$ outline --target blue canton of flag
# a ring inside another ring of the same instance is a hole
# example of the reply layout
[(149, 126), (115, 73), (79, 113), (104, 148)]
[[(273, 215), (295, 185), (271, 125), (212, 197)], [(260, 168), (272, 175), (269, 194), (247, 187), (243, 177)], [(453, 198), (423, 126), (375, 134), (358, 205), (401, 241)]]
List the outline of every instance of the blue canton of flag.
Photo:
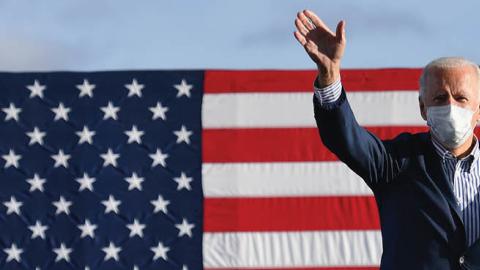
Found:
[(138, 71), (134, 72), (104, 72), (84, 73), (64, 72), (42, 73), (0, 73), (0, 269), (90, 269), (127, 269), (142, 270), (165, 269), (202, 269), (202, 232), (203, 200), (201, 180), (201, 113), (203, 72)]

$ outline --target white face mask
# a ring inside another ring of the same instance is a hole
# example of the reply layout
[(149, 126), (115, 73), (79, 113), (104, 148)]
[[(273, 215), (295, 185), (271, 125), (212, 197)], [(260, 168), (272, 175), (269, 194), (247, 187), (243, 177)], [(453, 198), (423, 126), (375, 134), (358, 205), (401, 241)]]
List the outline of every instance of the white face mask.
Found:
[(471, 123), (474, 111), (454, 105), (446, 105), (442, 106), (432, 106), (427, 108), (427, 125), (430, 126), (432, 134), (448, 149), (452, 149), (456, 148), (464, 143), (472, 133), (474, 128)]

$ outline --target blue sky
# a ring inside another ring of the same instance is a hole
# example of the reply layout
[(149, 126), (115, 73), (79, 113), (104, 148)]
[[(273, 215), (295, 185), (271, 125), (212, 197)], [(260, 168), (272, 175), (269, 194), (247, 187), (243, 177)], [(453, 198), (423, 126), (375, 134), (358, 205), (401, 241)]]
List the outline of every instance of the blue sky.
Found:
[(313, 10), (333, 28), (341, 18), (347, 21), (347, 48), (343, 63), (344, 68), (393, 67), (420, 67), (435, 57), (459, 55), (480, 63), (480, 20), (478, 16), (480, 1), (475, 0), (459, 1), (437, 1), (335, 0), (297, 1), (273, 0), (217, 0), (190, 1), (170, 0), (140, 0), (136, 1), (98, 0), (67, 1), (61, 0), (35, 1), (1, 0), (0, 5), (0, 71), (57, 70), (177, 69), (310, 69), (315, 67), (293, 37), (294, 26), (293, 22), (297, 11), (306, 8)]

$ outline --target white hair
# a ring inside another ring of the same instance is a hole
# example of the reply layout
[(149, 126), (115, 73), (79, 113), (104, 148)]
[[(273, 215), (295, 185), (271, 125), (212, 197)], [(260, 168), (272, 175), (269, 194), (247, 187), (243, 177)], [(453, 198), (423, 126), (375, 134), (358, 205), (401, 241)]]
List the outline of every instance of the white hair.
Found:
[(479, 87), (479, 93), (480, 91), (480, 70), (479, 66), (475, 63), (467, 59), (460, 57), (443, 57), (434, 60), (427, 64), (423, 70), (421, 75), (419, 81), (420, 86), (419, 93), (420, 98), (422, 98), (425, 92), (426, 84), (427, 79), (432, 68), (439, 68), (441, 69), (454, 68), (470, 66), (474, 67), (477, 72), (477, 78), (479, 81), (478, 85)]

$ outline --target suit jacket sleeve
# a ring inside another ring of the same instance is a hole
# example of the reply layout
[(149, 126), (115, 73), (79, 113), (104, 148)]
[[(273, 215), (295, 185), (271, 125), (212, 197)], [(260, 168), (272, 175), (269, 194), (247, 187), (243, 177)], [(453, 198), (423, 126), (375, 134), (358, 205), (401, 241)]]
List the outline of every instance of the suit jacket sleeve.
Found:
[(313, 98), (315, 119), (321, 139), (327, 148), (335, 154), (355, 172), (364, 179), (373, 190), (377, 185), (392, 182), (400, 172), (403, 165), (404, 161), (397, 153), (396, 149), (399, 146), (393, 141), (383, 141), (359, 125), (356, 120), (346, 97), (344, 89), (343, 88), (340, 98), (334, 102), (321, 105), (316, 97)]

